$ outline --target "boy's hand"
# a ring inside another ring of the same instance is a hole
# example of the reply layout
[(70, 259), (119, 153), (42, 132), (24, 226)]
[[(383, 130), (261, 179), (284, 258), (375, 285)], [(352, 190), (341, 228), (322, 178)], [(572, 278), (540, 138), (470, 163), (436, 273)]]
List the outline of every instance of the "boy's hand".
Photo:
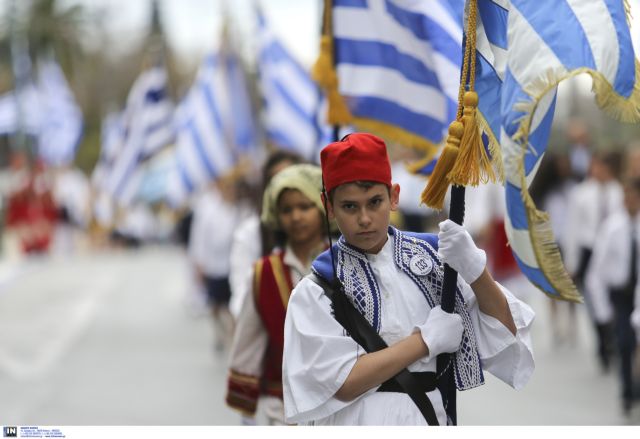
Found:
[(439, 243), (438, 253), (440, 258), (452, 268), (457, 271), (464, 280), (469, 284), (473, 283), (483, 272), (486, 265), (486, 255), (484, 251), (476, 247), (476, 246), (468, 232), (461, 226), (450, 220), (439, 223), (440, 231), (438, 235)]
[(442, 353), (449, 353), (457, 351), (461, 343), (463, 331), (463, 326), (461, 317), (455, 313), (448, 313), (442, 310), (439, 304), (429, 312), (426, 322), (417, 328), (420, 332), (429, 352), (428, 358), (433, 358)]

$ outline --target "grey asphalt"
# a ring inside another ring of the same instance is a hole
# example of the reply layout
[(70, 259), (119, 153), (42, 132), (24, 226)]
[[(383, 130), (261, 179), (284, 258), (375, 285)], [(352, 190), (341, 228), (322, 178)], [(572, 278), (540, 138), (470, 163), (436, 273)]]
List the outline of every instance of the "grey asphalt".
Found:
[[(179, 248), (153, 246), (134, 251), (104, 251), (61, 258), (0, 262), (0, 422), (4, 425), (239, 425), (239, 415), (224, 405), (227, 356), (213, 349), (213, 328), (206, 313), (194, 303), (194, 293), (189, 290), (189, 273), (184, 255)], [(534, 332), (536, 371), (525, 389), (516, 391), (490, 376), (481, 388), (459, 393), (459, 423), (465, 425), (640, 425), (640, 403), (628, 418), (622, 415), (618, 398), (618, 385), (615, 373), (602, 374), (593, 354), (593, 338), (584, 308), (578, 307), (576, 343), (555, 343), (550, 329), (549, 301), (543, 294), (519, 284), (513, 290), (530, 303), (537, 313)]]

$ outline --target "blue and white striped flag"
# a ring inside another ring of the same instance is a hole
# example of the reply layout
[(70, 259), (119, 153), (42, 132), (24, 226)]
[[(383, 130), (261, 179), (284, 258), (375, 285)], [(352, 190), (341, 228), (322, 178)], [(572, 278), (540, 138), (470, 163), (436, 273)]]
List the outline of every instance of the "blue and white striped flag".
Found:
[(173, 120), (173, 105), (167, 95), (167, 79), (165, 70), (160, 67), (153, 67), (143, 72), (133, 85), (127, 100), (127, 104), (123, 116), (124, 134), (120, 151), (108, 174), (106, 189), (120, 205), (128, 205), (134, 200), (142, 177), (143, 162), (174, 141), (175, 135)]
[[(436, 147), (443, 139), (449, 124), (456, 116), (462, 47), (462, 0), (333, 0), (330, 17), (325, 17), (325, 31), (328, 19), (331, 24), (333, 45), (323, 41), (321, 57), (316, 67), (317, 78), (322, 84), (323, 78), (331, 78), (331, 72), (322, 72), (322, 59), (331, 59), (335, 67), (338, 91), (349, 115), (342, 111), (332, 97), (330, 80), (324, 84), (330, 101), (329, 123), (352, 124), (361, 129), (373, 132), (405, 145), (419, 148), (432, 155), (436, 152)], [(327, 56), (326, 50), (333, 48), (333, 52)]]
[[(23, 130), (24, 133), (34, 136), (39, 136), (41, 114), (40, 109), (38, 91), (36, 87), (33, 83), (29, 83), (23, 86), (21, 92), (10, 91), (0, 96), (0, 133), (2, 135), (15, 133), (19, 130)], [(27, 113), (30, 117), (24, 117)], [(20, 98), (20, 102), (16, 101)]]
[(506, 182), (506, 230), (513, 253), (521, 269), (531, 282), (550, 296), (579, 301), (579, 294), (565, 270), (546, 213), (537, 210), (528, 191), (547, 147), (556, 101), (556, 86), (560, 81), (580, 73), (589, 73), (593, 78), (596, 101), (603, 110), (624, 121), (638, 121), (640, 97), (637, 64), (631, 42), (624, 0), (559, 0), (551, 2), (535, 2), (528, 0), (478, 0), (477, 59), (479, 63), (475, 86), (480, 98), (479, 108), (484, 116), (488, 134), (501, 145)]
[(106, 190), (109, 171), (112, 167), (123, 144), (125, 134), (124, 123), (123, 124), (124, 117), (122, 113), (112, 112), (103, 119), (101, 127), (101, 134), (100, 155), (92, 174), (91, 180), (94, 187), (101, 190)]
[(83, 125), (82, 112), (76, 103), (62, 70), (58, 64), (52, 61), (43, 61), (39, 66), (38, 82), (40, 121), (40, 126), (38, 134), (38, 153), (48, 166), (64, 166), (72, 163), (83, 132)]
[(319, 150), (331, 141), (331, 127), (321, 121), (327, 117), (320, 116), (323, 109), (326, 116), (326, 103), (319, 87), (312, 79), (310, 75), (293, 57), (276, 37), (268, 25), (264, 16), (259, 10), (258, 15), (259, 30), (258, 39), (259, 43), (258, 68), (260, 83), (264, 105), (263, 118), (266, 134), (270, 141), (281, 148), (289, 150), (308, 160), (319, 162)]
[(11, 91), (0, 97), (0, 134), (11, 134), (21, 130), (25, 133), (36, 138), (39, 157), (49, 166), (63, 166), (72, 163), (78, 146), (82, 136), (83, 126), (83, 120), (82, 113), (76, 102), (62, 71), (59, 65), (51, 60), (39, 62), (37, 83), (33, 83), (27, 77), (20, 86), (19, 92)]
[(198, 190), (205, 184), (230, 172), (241, 157), (255, 154), (256, 144), (252, 106), (249, 96), (248, 87), (241, 64), (234, 54), (226, 51), (220, 51), (206, 57), (201, 66), (194, 84), (179, 106), (176, 114), (177, 138), (175, 153), (175, 167), (168, 185), (168, 197), (171, 205), (178, 206), (184, 202), (188, 195)]

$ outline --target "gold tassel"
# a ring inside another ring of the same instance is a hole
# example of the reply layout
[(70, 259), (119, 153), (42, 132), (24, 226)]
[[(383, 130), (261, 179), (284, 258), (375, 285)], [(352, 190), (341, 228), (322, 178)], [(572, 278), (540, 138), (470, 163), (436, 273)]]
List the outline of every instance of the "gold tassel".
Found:
[(429, 179), (426, 187), (422, 193), (421, 202), (434, 209), (438, 210), (442, 210), (444, 204), (444, 200), (449, 186), (449, 182), (447, 176), (454, 165), (457, 159), (460, 142), (464, 128), (462, 123), (458, 121), (453, 121), (449, 127), (449, 134), (441, 155), (437, 162), (433, 172)]
[(322, 35), (320, 43), (320, 54), (313, 67), (312, 74), (313, 79), (325, 90), (328, 102), (328, 120), (329, 124), (346, 124), (350, 123), (352, 116), (350, 112), (338, 90), (338, 80), (333, 63), (333, 43), (331, 35)]
[(483, 145), (476, 115), (478, 103), (478, 97), (476, 92), (472, 91), (468, 91), (464, 93), (463, 102), (464, 106), (462, 120), (464, 129), (460, 143), (460, 149), (458, 158), (453, 168), (447, 177), (451, 184), (463, 186), (477, 186), (481, 183), (487, 183), (489, 180), (495, 183), (496, 177), (491, 162)]

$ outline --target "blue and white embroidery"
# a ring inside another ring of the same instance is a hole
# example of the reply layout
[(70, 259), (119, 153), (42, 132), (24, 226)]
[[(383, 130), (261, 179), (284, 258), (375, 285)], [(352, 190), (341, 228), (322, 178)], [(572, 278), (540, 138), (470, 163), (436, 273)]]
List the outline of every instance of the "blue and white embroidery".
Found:
[(381, 327), (380, 296), (380, 290), (366, 256), (362, 253), (348, 246), (342, 237), (338, 240), (338, 246), (337, 275), (345, 289), (345, 292), (357, 309), (361, 312), (376, 331), (379, 332)]
[[(435, 249), (426, 241), (407, 235), (393, 228), (391, 233), (395, 235), (394, 248), (394, 259), (397, 266), (410, 277), (423, 294), (431, 308), (440, 304), (444, 273), (443, 266)], [(455, 310), (462, 318), (464, 329), (462, 343), (455, 356), (455, 373), (456, 385), (459, 390), (464, 390), (476, 387), (484, 383), (484, 379), (477, 347), (477, 341), (473, 325), (458, 284), (455, 299)], [(427, 257), (432, 260), (434, 268), (425, 275), (420, 276), (415, 274), (411, 268), (411, 262), (417, 256)]]
[[(341, 236), (335, 247), (337, 273), (346, 294), (357, 309), (367, 320), (378, 333), (381, 328), (381, 292), (369, 262), (365, 254), (350, 246)], [(420, 290), (431, 308), (440, 304), (444, 275), (443, 266), (434, 247), (425, 240), (390, 228), (390, 232), (394, 237), (394, 262), (404, 273), (408, 275)], [(454, 365), (456, 385), (459, 390), (466, 390), (483, 384), (484, 380), (477, 348), (477, 342), (474, 328), (458, 284), (455, 300), (455, 311), (462, 317), (464, 328), (462, 343), (454, 358)], [(314, 266), (313, 270), (328, 279), (333, 277), (331, 262), (328, 256), (325, 261)], [(412, 259), (415, 266), (420, 261), (419, 268), (412, 270)]]

